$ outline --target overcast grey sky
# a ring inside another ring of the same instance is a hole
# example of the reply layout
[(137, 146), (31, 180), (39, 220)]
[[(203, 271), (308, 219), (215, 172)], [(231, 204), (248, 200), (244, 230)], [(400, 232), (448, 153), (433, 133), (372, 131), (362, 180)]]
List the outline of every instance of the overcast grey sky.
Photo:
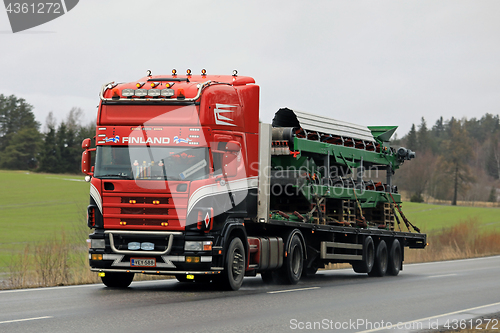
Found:
[(82, 0), (74, 9), (57, 19), (24, 32), (12, 34), (6, 12), (0, 7), (0, 93), (21, 96), (33, 105), (37, 119), (43, 123), (49, 111), (53, 111), (59, 122), (73, 106), (84, 108), (87, 123), (95, 118), (99, 90), (103, 83), (111, 81), (134, 81), (143, 76), (148, 68), (155, 74), (168, 74), (173, 67), (183, 74), (188, 67), (197, 73), (204, 67), (211, 74), (230, 74), (234, 68), (242, 75), (252, 76), (261, 87), (261, 120), (270, 122), (278, 108), (286, 107), (365, 125), (399, 125), (398, 136), (406, 134), (412, 123), (419, 124), (423, 115), (431, 127), (439, 117), (479, 117), (487, 112), (496, 114), (500, 113), (500, 1), (460, 0), (314, 1), (289, 1), (127, 0)]

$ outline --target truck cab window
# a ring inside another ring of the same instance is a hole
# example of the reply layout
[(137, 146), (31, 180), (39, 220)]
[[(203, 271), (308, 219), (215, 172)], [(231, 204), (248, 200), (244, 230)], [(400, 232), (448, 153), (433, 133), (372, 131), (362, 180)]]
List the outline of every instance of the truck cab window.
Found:
[(167, 147), (161, 146), (157, 147), (129, 146), (98, 146), (96, 156), (95, 177), (110, 179), (172, 180), (194, 180), (207, 178), (209, 173), (208, 162), (208, 148), (174, 147)]

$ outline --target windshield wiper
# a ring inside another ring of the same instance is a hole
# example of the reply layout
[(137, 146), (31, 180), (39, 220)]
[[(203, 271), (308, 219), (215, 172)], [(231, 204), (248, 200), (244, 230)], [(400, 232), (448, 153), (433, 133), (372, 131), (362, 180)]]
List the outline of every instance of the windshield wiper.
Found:
[(96, 178), (113, 177), (117, 177), (121, 179), (126, 179), (130, 180), (134, 179), (130, 176), (125, 174), (109, 174), (105, 175), (99, 175), (95, 176)]

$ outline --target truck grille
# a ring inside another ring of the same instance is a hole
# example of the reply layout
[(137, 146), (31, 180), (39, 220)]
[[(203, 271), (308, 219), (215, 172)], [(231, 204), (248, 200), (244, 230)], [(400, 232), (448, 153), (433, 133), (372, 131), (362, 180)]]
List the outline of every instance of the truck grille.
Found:
[(103, 192), (103, 211), (105, 228), (125, 228), (134, 227), (138, 229), (156, 229), (160, 228), (168, 230), (179, 230), (183, 229), (185, 225), (187, 205), (187, 193), (178, 193), (160, 194), (156, 193), (146, 194), (133, 194), (110, 192)]

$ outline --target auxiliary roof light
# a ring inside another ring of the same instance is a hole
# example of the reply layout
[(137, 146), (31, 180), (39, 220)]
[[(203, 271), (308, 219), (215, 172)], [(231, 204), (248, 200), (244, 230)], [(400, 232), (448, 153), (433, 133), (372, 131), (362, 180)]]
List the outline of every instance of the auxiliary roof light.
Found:
[(206, 69), (202, 69), (201, 72), (202, 75), (206, 75)]
[(148, 96), (155, 97), (160, 96), (161, 92), (160, 89), (151, 89), (149, 90), (148, 91)]
[(136, 89), (135, 91), (135, 95), (138, 97), (143, 97), (148, 95), (148, 90), (146, 89)]
[(236, 76), (237, 76), (238, 72), (237, 70), (233, 70), (233, 74), (231, 75)]
[(161, 90), (161, 96), (168, 97), (174, 96), (175, 93), (173, 89), (170, 89), (169, 88)]
[(192, 74), (191, 69), (187, 69), (187, 71), (186, 71), (188, 76)]
[(119, 89), (117, 88), (113, 88), (112, 91), (112, 98), (120, 98), (119, 91)]
[(135, 92), (135, 90), (133, 89), (123, 89), (122, 92), (122, 96), (127, 97), (129, 97), (134, 96)]
[(137, 84), (136, 82), (136, 87), (139, 88), (140, 88), (146, 83), (142, 82), (138, 82)]
[(151, 76), (152, 73), (151, 70), (148, 69), (147, 72), (147, 76)]
[(184, 99), (185, 97), (184, 93), (184, 89), (178, 89), (178, 99)]
[(176, 69), (172, 69), (172, 76), (176, 76), (177, 74), (177, 70)]

